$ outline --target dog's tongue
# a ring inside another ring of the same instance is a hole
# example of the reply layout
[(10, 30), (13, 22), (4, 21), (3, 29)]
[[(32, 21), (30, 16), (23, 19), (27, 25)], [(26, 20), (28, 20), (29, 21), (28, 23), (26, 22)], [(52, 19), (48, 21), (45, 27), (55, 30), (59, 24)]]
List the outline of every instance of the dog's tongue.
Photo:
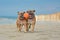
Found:
[(29, 15), (28, 13), (24, 13), (25, 20), (26, 19), (28, 19)]

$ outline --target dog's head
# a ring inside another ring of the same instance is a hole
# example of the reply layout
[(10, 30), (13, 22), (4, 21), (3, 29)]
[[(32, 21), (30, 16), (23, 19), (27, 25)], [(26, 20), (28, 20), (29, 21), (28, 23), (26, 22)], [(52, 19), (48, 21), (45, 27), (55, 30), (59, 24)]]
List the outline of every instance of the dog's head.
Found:
[(28, 10), (27, 13), (29, 13), (29, 19), (31, 19), (35, 17), (35, 13), (34, 15), (35, 10)]
[(18, 17), (19, 19), (23, 19), (24, 17), (23, 16), (25, 12), (18, 12)]

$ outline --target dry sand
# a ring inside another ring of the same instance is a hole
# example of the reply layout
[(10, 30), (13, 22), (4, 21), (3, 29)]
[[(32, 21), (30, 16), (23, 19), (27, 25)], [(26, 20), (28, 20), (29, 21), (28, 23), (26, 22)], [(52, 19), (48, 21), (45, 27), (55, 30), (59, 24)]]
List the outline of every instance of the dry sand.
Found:
[(39, 20), (36, 24), (35, 29), (33, 33), (29, 31), (29, 32), (25, 33), (22, 31), (23, 32), (18, 32), (15, 24), (1, 24), (0, 27), (0, 40), (60, 40), (60, 22), (39, 22)]

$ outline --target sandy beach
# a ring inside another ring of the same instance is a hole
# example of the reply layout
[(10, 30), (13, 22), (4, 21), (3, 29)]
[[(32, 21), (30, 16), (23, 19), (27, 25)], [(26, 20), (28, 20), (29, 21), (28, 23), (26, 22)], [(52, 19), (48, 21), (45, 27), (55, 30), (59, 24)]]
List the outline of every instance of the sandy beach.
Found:
[(24, 33), (23, 29), (22, 32), (18, 32), (15, 24), (0, 24), (0, 40), (60, 40), (60, 22), (47, 22), (43, 21), (45, 22), (41, 21), (37, 21), (39, 22), (36, 22), (35, 29), (33, 33), (29, 31), (30, 32)]

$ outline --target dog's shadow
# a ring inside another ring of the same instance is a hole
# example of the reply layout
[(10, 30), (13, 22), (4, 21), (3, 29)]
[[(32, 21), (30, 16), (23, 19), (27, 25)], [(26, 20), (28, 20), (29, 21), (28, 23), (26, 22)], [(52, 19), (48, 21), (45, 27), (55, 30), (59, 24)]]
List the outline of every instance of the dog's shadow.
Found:
[(26, 32), (22, 31), (19, 33), (40, 33), (45, 31), (36, 31), (32, 32), (30, 31)]

